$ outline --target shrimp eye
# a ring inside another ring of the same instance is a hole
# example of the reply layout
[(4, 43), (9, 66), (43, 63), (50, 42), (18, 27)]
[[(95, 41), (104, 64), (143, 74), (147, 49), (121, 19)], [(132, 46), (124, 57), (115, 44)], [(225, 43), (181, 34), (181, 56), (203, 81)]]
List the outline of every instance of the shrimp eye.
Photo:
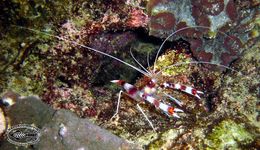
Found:
[(151, 80), (150, 80), (147, 85), (151, 88), (153, 88), (155, 85), (153, 81)]

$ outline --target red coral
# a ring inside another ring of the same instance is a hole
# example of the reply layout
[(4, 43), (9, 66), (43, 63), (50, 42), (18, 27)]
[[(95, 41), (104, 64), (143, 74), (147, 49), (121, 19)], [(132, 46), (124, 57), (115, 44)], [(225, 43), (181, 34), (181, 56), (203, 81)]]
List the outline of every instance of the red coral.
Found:
[(228, 50), (231, 55), (237, 55), (237, 54), (242, 47), (242, 43), (239, 38), (238, 38), (234, 36), (228, 36), (227, 38), (226, 36), (224, 43), (224, 47)]
[(208, 17), (203, 15), (203, 16), (198, 17), (195, 21), (196, 21), (196, 22), (199, 26), (203, 26), (210, 27), (211, 24), (209, 18)]
[[(259, 12), (258, 8), (259, 2), (254, 1), (230, 0), (225, 1), (223, 0), (200, 0), (184, 1), (156, 0), (150, 0), (147, 5), (148, 13), (151, 18), (149, 27), (151, 35), (162, 38), (176, 31), (178, 31), (174, 36), (178, 38), (180, 37), (189, 42), (192, 49), (196, 55), (202, 58), (202, 60), (208, 60), (212, 62), (219, 63), (223, 62), (228, 65), (232, 61), (243, 51), (244, 51), (242, 42), (251, 44), (258, 40), (254, 37), (251, 37), (249, 31), (253, 29), (253, 20), (259, 16)], [(185, 8), (191, 8), (191, 14), (181, 10)], [(204, 27), (186, 28), (189, 26), (202, 26)], [(237, 35), (230, 38), (226, 35)], [(226, 16), (228, 16), (228, 18), (221, 17), (220, 14)], [(194, 19), (196, 23), (190, 23)], [(250, 38), (244, 38), (245, 34)], [(180, 13), (187, 13), (184, 15), (180, 15)], [(184, 30), (179, 31), (177, 30), (184, 28)], [(212, 40), (218, 41), (216, 43)], [(209, 55), (216, 55), (213, 57)], [(212, 61), (208, 58), (214, 59)], [(217, 17), (211, 17), (213, 16), (219, 16)]]
[(238, 15), (235, 4), (233, 0), (230, 0), (227, 5), (226, 8), (226, 12), (229, 18), (233, 21), (237, 20)]
[(161, 12), (163, 13), (159, 13), (151, 18), (151, 23), (150, 27), (156, 30), (172, 30), (174, 28), (175, 24), (175, 18), (174, 14), (173, 14), (169, 12)]
[(227, 65), (233, 60), (233, 59), (232, 55), (227, 53), (222, 53), (221, 56), (222, 63), (220, 64)]
[(192, 51), (195, 51), (202, 47), (203, 43), (204, 42), (200, 39), (192, 39), (188, 42), (190, 43), (190, 47)]
[[(195, 3), (198, 1), (192, 3), (192, 15), (194, 18), (197, 25), (202, 26), (210, 27), (211, 25), (211, 23), (208, 17), (201, 9), (202, 5), (201, 7), (201, 4)], [(208, 30), (204, 29), (202, 30), (205, 32)]]
[(193, 55), (197, 58), (202, 61), (206, 61), (209, 62), (212, 58), (213, 57), (212, 53), (209, 53), (204, 51), (200, 51), (198, 52), (193, 50)]

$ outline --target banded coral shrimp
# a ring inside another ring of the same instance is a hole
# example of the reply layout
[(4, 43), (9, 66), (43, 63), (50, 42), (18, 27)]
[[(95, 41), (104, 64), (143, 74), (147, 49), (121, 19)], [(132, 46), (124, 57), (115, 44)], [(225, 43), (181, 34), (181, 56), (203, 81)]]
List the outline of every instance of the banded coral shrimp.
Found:
[[(130, 52), (131, 55), (135, 61), (142, 69), (141, 69), (116, 57), (88, 46), (80, 44), (80, 43), (63, 38), (59, 36), (52, 35), (47, 33), (42, 33), (47, 35), (72, 44), (75, 45), (85, 48), (100, 54), (111, 58), (130, 67), (144, 75), (148, 77), (149, 79), (147, 85), (144, 85), (144, 88), (140, 90), (137, 90), (137, 88), (127, 83), (124, 85), (125, 82), (122, 80), (115, 80), (111, 81), (120, 85), (125, 86), (125, 90), (127, 91), (128, 95), (134, 99), (143, 99), (148, 102), (155, 106), (163, 111), (166, 115), (171, 116), (179, 117), (178, 115), (173, 113), (174, 109), (176, 112), (184, 112), (180, 109), (175, 109), (174, 108), (160, 102), (152, 96), (158, 91), (158, 90), (159, 86), (163, 88), (167, 88), (176, 89), (182, 91), (186, 93), (194, 96), (200, 99), (199, 95), (197, 94), (202, 94), (203, 92), (197, 90), (191, 87), (186, 86), (178, 84), (173, 84), (165, 82), (161, 84), (158, 86), (155, 86), (156, 84), (157, 77), (155, 77), (160, 75), (164, 69), (170, 68), (174, 66), (177, 66), (189, 64), (208, 64), (215, 65), (235, 71), (235, 70), (229, 67), (223, 65), (211, 63), (209, 62), (201, 62), (203, 61), (198, 62), (194, 61), (186, 63), (182, 63), (173, 64), (169, 66), (166, 66), (160, 70), (156, 73), (155, 69), (156, 63), (158, 59), (159, 54), (167, 40), (179, 32), (187, 29), (194, 28), (204, 28), (208, 29), (208, 27), (196, 26), (198, 27), (188, 27), (180, 29), (170, 35), (165, 39), (157, 52), (153, 69), (150, 71), (143, 66), (137, 60), (133, 55), (131, 51)], [(171, 99), (176, 103), (181, 106), (181, 102), (173, 97), (165, 93), (163, 95)], [(118, 113), (120, 100), (121, 91), (119, 95), (116, 112), (114, 116)], [(33, 29), (24, 28), (30, 30), (34, 32), (41, 33), (43, 32), (41, 32)], [(154, 128), (150, 121), (147, 119), (152, 127)], [(220, 33), (226, 36), (229, 36), (224, 33)], [(140, 94), (136, 97), (135, 97), (137, 93)], [(147, 98), (141, 98), (143, 97), (149, 97)], [(137, 108), (140, 108), (139, 104)]]

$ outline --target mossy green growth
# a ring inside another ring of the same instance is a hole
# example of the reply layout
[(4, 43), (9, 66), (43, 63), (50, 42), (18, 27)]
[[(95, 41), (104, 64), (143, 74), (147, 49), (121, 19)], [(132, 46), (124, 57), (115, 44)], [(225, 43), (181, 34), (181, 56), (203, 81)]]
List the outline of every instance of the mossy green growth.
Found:
[(211, 39), (215, 39), (217, 35), (218, 32), (210, 31), (207, 33), (207, 38)]
[(146, 133), (140, 137), (137, 138), (136, 142), (141, 145), (146, 145), (146, 146), (150, 144), (151, 144), (151, 142), (156, 140), (156, 138), (157, 140), (159, 136), (158, 133), (154, 132), (149, 132), (147, 133)]
[(27, 59), (20, 65), (21, 69), (20, 70), (13, 73), (8, 77), (7, 86), (3, 88), (6, 90), (11, 90), (20, 94), (24, 96), (37, 95), (41, 95), (45, 88), (46, 78), (44, 74), (45, 69), (44, 66), (44, 60), (43, 60), (38, 57), (34, 55), (27, 56)]
[(166, 131), (159, 136), (158, 136), (157, 140), (155, 140), (151, 143), (149, 145), (148, 149), (151, 150), (165, 149), (169, 149), (167, 148), (172, 141), (176, 138), (177, 138), (181, 131), (182, 133), (182, 130), (173, 129), (169, 129), (171, 130)]
[(147, 43), (139, 41), (135, 43), (133, 49), (134, 49), (140, 53), (145, 54), (143, 55), (151, 54), (159, 48), (155, 45), (151, 43)]
[(162, 72), (162, 75), (167, 76), (172, 76), (185, 73), (188, 69), (189, 67), (188, 63), (191, 62), (191, 58), (185, 54), (183, 53), (178, 53), (175, 51), (172, 50), (159, 57), (156, 63), (155, 64), (155, 69)]
[(238, 124), (231, 120), (225, 120), (223, 121), (213, 128), (212, 132), (207, 136), (205, 140), (205, 144), (207, 145), (207, 150), (211, 150), (220, 149), (218, 150), (225, 149), (241, 149), (240, 146), (244, 145), (244, 146), (249, 144), (254, 141), (254, 136), (248, 132), (245, 128), (243, 124)]

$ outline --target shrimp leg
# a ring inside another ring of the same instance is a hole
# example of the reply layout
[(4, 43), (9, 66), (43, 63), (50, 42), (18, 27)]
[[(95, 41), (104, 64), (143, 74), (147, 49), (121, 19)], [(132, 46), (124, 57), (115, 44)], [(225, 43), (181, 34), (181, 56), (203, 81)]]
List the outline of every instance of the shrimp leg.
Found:
[(137, 107), (139, 111), (143, 114), (145, 118), (148, 122), (150, 126), (151, 126), (155, 133), (156, 131), (156, 130), (153, 125), (152, 123), (142, 109), (138, 103), (137, 106)]
[(183, 112), (183, 110), (176, 108), (173, 107), (165, 104), (161, 102), (152, 96), (148, 95), (141, 91), (140, 90), (139, 94), (141, 98), (142, 96), (143, 100), (147, 101), (153, 105), (157, 108), (163, 111), (167, 116), (172, 117), (172, 116), (177, 118), (181, 118), (175, 113), (179, 112)]
[(161, 87), (166, 88), (175, 89), (180, 90), (186, 93), (194, 96), (198, 98), (199, 99), (201, 99), (199, 95), (197, 94), (203, 94), (203, 92), (197, 90), (191, 87), (179, 84), (178, 83), (176, 84), (168, 83), (166, 82), (162, 84)]
[(115, 114), (110, 118), (112, 119), (113, 118), (118, 114), (119, 110), (120, 102), (121, 96), (123, 91), (121, 89), (118, 96), (117, 106)]

